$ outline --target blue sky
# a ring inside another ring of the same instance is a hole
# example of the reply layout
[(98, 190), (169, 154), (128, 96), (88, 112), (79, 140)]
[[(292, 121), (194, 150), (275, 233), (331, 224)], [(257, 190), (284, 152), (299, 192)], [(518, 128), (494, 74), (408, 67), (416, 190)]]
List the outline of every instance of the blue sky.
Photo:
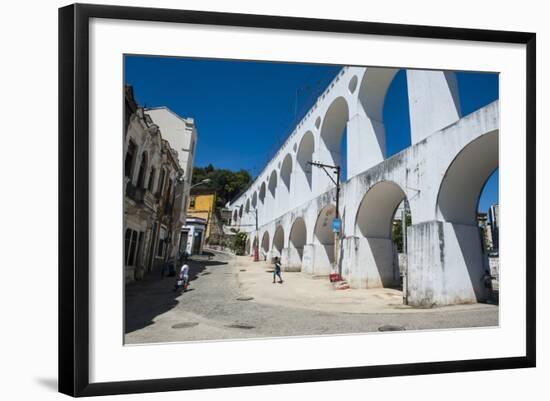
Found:
[[(195, 118), (199, 132), (195, 165), (202, 166), (212, 163), (216, 167), (234, 170), (244, 168), (255, 177), (290, 133), (315, 100), (342, 67), (324, 65), (235, 61), (141, 56), (125, 56), (125, 82), (133, 85), (136, 98), (141, 105), (147, 107), (166, 106), (182, 116)], [(389, 89), (384, 108), (384, 117), (387, 138), (386, 142), (388, 157), (410, 145), (410, 129), (407, 111), (408, 105), (405, 74), (402, 70), (396, 77)], [(462, 110), (465, 115), (498, 98), (498, 74), (457, 73)], [(486, 211), (491, 204), (498, 202), (498, 169), (489, 180), (481, 196), (479, 210)]]

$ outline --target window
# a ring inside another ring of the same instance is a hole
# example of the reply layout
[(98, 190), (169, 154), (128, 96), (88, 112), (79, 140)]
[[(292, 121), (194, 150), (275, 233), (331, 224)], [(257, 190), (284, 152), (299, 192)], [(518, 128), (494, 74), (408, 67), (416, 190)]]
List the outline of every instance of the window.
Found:
[(165, 171), (164, 169), (161, 169), (160, 175), (159, 184), (158, 183), (159, 188), (158, 192), (159, 196), (162, 196), (163, 188), (164, 190)]
[(137, 186), (140, 188), (145, 188), (145, 174), (147, 167), (147, 152), (143, 152), (138, 175), (138, 179)]
[(156, 173), (156, 169), (153, 167), (152, 167), (150, 172), (149, 179), (147, 187), (150, 193), (151, 192), (152, 194), (154, 187), (154, 181)]
[(172, 180), (169, 180), (168, 184), (167, 193), (167, 201), (169, 201), (171, 196), (172, 190)]
[(166, 241), (167, 231), (165, 227), (161, 225), (160, 234), (160, 239), (158, 244), (157, 253), (157, 257), (159, 257), (159, 258), (164, 256), (164, 252), (166, 245)]
[(128, 231), (130, 231), (130, 236), (129, 243), (127, 243), (126, 251), (127, 253), (127, 257), (126, 261), (128, 266), (133, 266), (135, 263), (135, 257), (137, 244), (137, 240), (138, 234), (136, 231), (132, 230), (127, 230), (126, 233), (126, 238), (128, 238)]
[(125, 169), (125, 176), (131, 179), (132, 177), (132, 169), (134, 157), (137, 149), (137, 147), (131, 139), (128, 144), (127, 153), (126, 153), (124, 169)]
[(189, 206), (189, 208), (193, 208), (194, 210), (195, 206), (195, 201), (196, 197), (195, 196), (191, 196)]
[(124, 261), (126, 265), (128, 262), (128, 258), (130, 251), (130, 247), (132, 232), (132, 230), (128, 229), (126, 229), (125, 236), (125, 252)]

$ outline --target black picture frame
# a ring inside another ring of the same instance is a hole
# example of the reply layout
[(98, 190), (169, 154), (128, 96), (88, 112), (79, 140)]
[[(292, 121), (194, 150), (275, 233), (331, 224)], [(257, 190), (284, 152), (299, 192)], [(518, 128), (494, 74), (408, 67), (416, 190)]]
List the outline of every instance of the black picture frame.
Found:
[[(336, 380), (534, 367), (536, 363), (536, 198), (535, 166), (536, 126), (536, 33), (423, 26), (257, 15), (98, 5), (74, 4), (59, 9), (59, 343), (59, 391), (72, 396), (83, 396), (166, 391)], [(526, 86), (526, 161), (526, 223), (526, 351), (524, 356), (518, 357), (388, 365), (273, 372), (96, 383), (89, 382), (89, 221), (89, 115), (89, 22), (91, 18), (151, 21), (212, 25), (394, 36), (523, 44), (526, 48), (527, 81)]]

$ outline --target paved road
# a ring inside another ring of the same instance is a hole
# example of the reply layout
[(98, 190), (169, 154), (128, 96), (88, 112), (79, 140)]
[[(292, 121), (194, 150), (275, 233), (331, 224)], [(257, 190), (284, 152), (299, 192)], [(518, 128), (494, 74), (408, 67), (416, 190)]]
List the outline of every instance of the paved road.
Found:
[[(246, 293), (239, 278), (240, 271), (248, 267), (228, 255), (216, 253), (211, 261), (204, 257), (190, 262), (191, 283), (189, 292), (177, 293), (172, 290), (174, 278), (165, 278), (161, 280), (159, 276), (151, 276), (140, 282), (128, 285), (126, 289), (126, 331), (125, 340), (127, 344), (161, 342), (213, 340), (218, 339), (351, 333), (378, 331), (381, 326), (401, 326), (407, 330), (498, 326), (498, 307), (476, 309), (430, 310), (425, 313), (350, 313), (301, 308), (299, 299), (295, 307), (264, 302), (260, 299), (246, 300)], [(266, 283), (272, 278), (265, 274)], [(269, 284), (277, 286), (286, 284)]]

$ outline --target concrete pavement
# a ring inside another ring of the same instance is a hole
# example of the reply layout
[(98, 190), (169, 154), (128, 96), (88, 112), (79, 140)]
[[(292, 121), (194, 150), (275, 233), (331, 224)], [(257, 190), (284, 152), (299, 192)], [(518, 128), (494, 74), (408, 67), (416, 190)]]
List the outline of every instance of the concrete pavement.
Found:
[(172, 290), (174, 278), (162, 279), (158, 275), (147, 277), (144, 281), (128, 285), (126, 289), (126, 344), (165, 342), (196, 341), (261, 337), (355, 333), (378, 331), (383, 326), (397, 326), (406, 330), (433, 329), (468, 327), (485, 327), (498, 325), (498, 306), (477, 304), (428, 309), (417, 309), (402, 305), (400, 292), (392, 289), (360, 290), (334, 290), (326, 277), (313, 277), (300, 273), (283, 272), (284, 284), (272, 283), (271, 266), (263, 262), (253, 262), (250, 257), (237, 257), (216, 252), (211, 260), (204, 256), (189, 262), (191, 280), (188, 293), (177, 293)]

